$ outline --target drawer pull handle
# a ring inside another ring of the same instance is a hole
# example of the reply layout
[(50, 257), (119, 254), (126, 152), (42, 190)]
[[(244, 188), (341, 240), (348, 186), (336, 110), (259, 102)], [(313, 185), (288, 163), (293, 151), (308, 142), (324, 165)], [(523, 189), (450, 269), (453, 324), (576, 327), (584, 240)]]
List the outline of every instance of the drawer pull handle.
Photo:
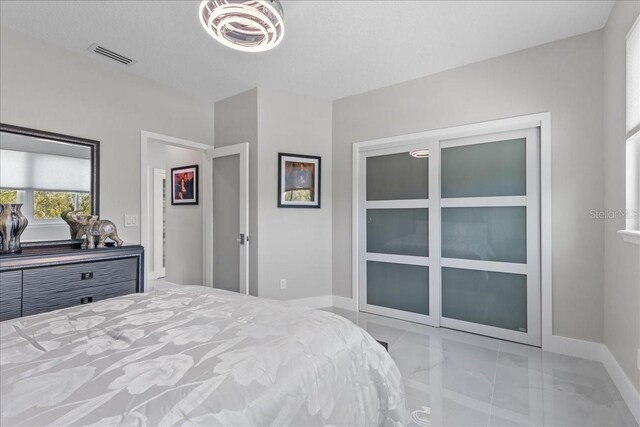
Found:
[(81, 305), (91, 303), (93, 302), (93, 297), (91, 296), (85, 296), (87, 297), (83, 297), (80, 299), (80, 303)]
[(94, 279), (93, 278), (93, 272), (83, 272), (81, 276), (82, 280)]

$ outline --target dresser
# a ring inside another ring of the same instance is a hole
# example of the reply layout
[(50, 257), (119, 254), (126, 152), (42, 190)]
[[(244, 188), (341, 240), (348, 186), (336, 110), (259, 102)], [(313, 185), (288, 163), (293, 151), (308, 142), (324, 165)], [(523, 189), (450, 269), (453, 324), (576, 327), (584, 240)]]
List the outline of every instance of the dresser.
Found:
[(144, 250), (142, 246), (136, 245), (98, 249), (84, 250), (74, 245), (62, 246), (24, 248), (22, 254), (8, 255), (0, 255), (0, 321), (16, 318), (93, 302), (132, 293), (144, 292)]

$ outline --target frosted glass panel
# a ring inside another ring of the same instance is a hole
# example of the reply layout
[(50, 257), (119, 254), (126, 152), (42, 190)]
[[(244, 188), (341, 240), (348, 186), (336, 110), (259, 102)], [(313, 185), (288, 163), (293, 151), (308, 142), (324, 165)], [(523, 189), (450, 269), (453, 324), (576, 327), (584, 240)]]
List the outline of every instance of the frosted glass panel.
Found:
[(429, 314), (429, 300), (428, 267), (411, 265), (367, 261), (367, 304), (427, 315)]
[(379, 253), (428, 257), (428, 209), (367, 209), (367, 251), (371, 253)]
[(442, 268), (442, 313), (444, 317), (454, 319), (523, 332), (527, 332), (527, 279), (525, 275), (502, 273), (450, 268)]
[(447, 148), (442, 149), (441, 166), (441, 198), (507, 196), (526, 195), (526, 138)]
[(368, 157), (366, 161), (366, 195), (368, 201), (381, 200), (428, 199), (428, 158), (416, 158), (405, 152), (391, 155)]
[(442, 257), (518, 263), (526, 263), (527, 259), (526, 236), (526, 207), (480, 207), (476, 208), (443, 208), (441, 212), (442, 230)]

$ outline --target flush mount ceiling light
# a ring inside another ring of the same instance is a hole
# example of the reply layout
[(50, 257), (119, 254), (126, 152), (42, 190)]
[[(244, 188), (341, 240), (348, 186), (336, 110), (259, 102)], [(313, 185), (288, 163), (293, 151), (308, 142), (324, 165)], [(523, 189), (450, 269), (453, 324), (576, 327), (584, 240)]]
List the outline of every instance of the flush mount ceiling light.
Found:
[(425, 158), (429, 157), (429, 150), (423, 149), (419, 150), (416, 150), (412, 151), (409, 153), (412, 157), (419, 158)]
[(278, 0), (203, 0), (200, 5), (199, 15), (202, 26), (212, 37), (224, 45), (237, 50), (248, 52), (260, 52), (269, 50), (275, 47), (281, 42), (284, 34), (283, 10)]

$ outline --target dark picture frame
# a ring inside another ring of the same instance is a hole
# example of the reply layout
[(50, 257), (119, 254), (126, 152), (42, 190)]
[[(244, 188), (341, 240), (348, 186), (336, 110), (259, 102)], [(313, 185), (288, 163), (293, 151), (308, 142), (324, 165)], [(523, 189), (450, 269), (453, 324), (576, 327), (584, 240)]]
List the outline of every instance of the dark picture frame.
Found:
[(278, 153), (278, 187), (277, 191), (278, 203), (278, 208), (321, 208), (321, 156), (292, 154), (290, 153)]
[(193, 165), (171, 168), (171, 205), (199, 205), (199, 196), (198, 192), (199, 180), (198, 165)]
[[(41, 130), (13, 125), (5, 123), (0, 123), (0, 132), (9, 133), (37, 138), (56, 142), (60, 142), (88, 147), (91, 151), (90, 159), (91, 169), (91, 214), (99, 217), (100, 199), (100, 142), (96, 140), (62, 134)], [(23, 242), (21, 246), (25, 248), (37, 248), (53, 246), (66, 246), (75, 247), (80, 245), (83, 239), (61, 239), (59, 240), (47, 240)]]

